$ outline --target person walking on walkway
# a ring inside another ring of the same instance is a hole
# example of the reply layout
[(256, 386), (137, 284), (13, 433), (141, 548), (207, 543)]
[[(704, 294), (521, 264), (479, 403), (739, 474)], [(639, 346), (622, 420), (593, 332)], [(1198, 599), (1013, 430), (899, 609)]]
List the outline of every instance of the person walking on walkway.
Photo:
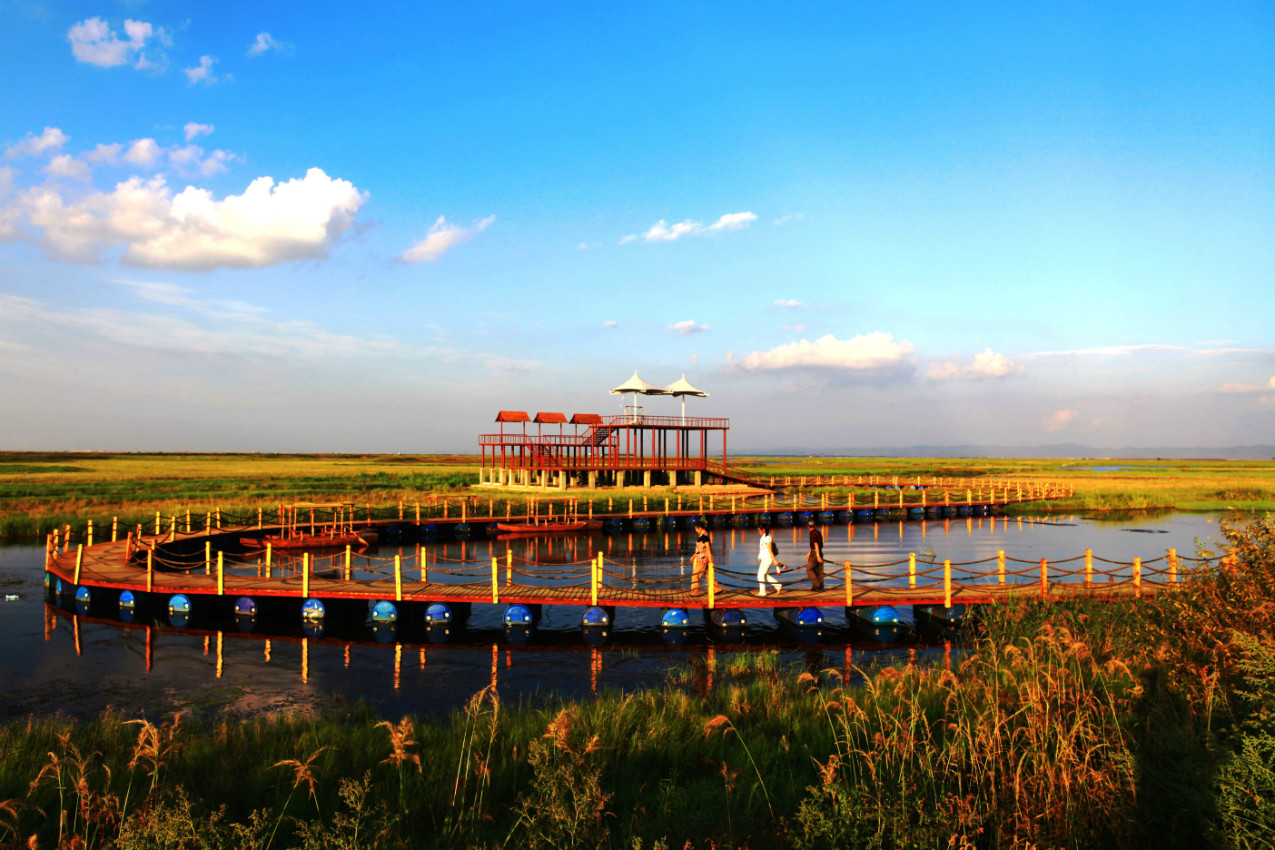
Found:
[(777, 559), (777, 548), (774, 543), (768, 526), (762, 524), (759, 528), (759, 550), (758, 554), (759, 564), (757, 575), (759, 586), (758, 596), (767, 596), (767, 584), (774, 585), (774, 593), (779, 593), (783, 589), (781, 583), (769, 574), (773, 565), (777, 572), (783, 568)]
[[(692, 560), (693, 569), (691, 585), (691, 593), (699, 593), (700, 580), (705, 574), (712, 561), (712, 553), (711, 540), (706, 523), (702, 520), (695, 523), (694, 529), (697, 535), (695, 550)], [(721, 585), (714, 580), (714, 592), (721, 591)]]
[(806, 571), (811, 581), (812, 591), (818, 592), (824, 590), (824, 559), (823, 555), (824, 541), (823, 535), (815, 519), (811, 518), (808, 523), (809, 529), (809, 548)]

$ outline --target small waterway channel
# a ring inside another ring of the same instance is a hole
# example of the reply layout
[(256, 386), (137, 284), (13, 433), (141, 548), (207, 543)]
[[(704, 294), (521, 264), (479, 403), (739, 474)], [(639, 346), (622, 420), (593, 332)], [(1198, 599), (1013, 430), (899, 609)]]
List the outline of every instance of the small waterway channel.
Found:
[[(0, 718), (55, 714), (94, 715), (109, 707), (130, 715), (186, 708), (241, 713), (319, 708), (343, 700), (365, 699), (387, 718), (411, 711), (438, 713), (453, 709), (493, 681), (506, 701), (587, 697), (604, 688), (662, 687), (668, 668), (682, 665), (708, 671), (742, 651), (778, 650), (782, 663), (841, 668), (951, 651), (949, 637), (926, 629), (882, 635), (850, 622), (840, 606), (823, 608), (824, 622), (818, 629), (795, 629), (774, 619), (765, 608), (750, 612), (746, 630), (724, 632), (693, 618), (689, 629), (661, 629), (659, 608), (621, 608), (609, 631), (581, 629), (579, 606), (547, 606), (535, 631), (505, 629), (500, 606), (475, 605), (467, 628), (422, 634), (374, 629), (370, 623), (306, 633), (293, 622), (200, 622), (192, 629), (77, 615), (73, 606), (54, 607), (43, 596), (43, 547), (12, 545), (0, 547), (0, 593)], [(1198, 514), (1123, 517), (980, 518), (839, 525), (826, 528), (826, 559), (867, 568), (880, 564), (904, 578), (909, 552), (926, 561), (971, 562), (995, 557), (1000, 549), (1017, 562), (1076, 559), (1087, 548), (1105, 562), (1159, 559), (1169, 548), (1193, 557), (1199, 545), (1220, 551), (1218, 516)], [(673, 531), (421, 544), (427, 562), (440, 566), (482, 565), (512, 547), (515, 556), (547, 568), (584, 561), (597, 551), (636, 577), (648, 572), (688, 571), (693, 534)], [(756, 570), (757, 531), (725, 528), (713, 530), (715, 563), (745, 576)], [(781, 559), (793, 567), (783, 577), (804, 588), (805, 528), (776, 529)], [(373, 560), (400, 556), (415, 569), (416, 545), (382, 545), (365, 556)]]

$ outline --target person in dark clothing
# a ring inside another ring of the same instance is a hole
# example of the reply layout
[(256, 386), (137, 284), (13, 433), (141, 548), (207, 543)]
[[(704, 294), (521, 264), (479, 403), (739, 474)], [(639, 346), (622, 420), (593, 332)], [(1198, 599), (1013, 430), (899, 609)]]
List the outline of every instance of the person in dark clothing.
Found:
[[(696, 546), (692, 561), (693, 567), (691, 589), (692, 593), (698, 593), (701, 579), (705, 574), (712, 561), (712, 555), (711, 538), (706, 524), (702, 521), (695, 523), (696, 539)], [(715, 593), (721, 590), (720, 584), (715, 581), (713, 587)]]
[(813, 591), (822, 591), (824, 583), (824, 559), (823, 555), (824, 541), (823, 535), (813, 517), (809, 522), (809, 550), (807, 558), (807, 574), (811, 581)]

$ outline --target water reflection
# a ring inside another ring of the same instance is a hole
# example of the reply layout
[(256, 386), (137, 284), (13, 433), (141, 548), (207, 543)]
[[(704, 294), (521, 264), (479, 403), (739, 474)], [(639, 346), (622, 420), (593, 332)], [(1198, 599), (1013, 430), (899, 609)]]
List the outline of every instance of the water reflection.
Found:
[[(861, 626), (838, 605), (819, 608), (823, 622), (810, 627), (786, 624), (768, 609), (750, 609), (743, 628), (696, 614), (684, 628), (666, 629), (660, 608), (620, 608), (606, 627), (582, 629), (583, 606), (545, 606), (533, 628), (505, 628), (505, 606), (478, 605), (460, 622), (427, 622), (423, 607), (379, 628), (366, 608), (303, 622), (299, 608), (264, 608), (236, 617), (229, 597), (226, 612), (196, 613), (186, 630), (171, 626), (165, 613), (136, 605), (109, 616), (78, 612), (73, 599), (45, 605), (40, 547), (0, 548), (0, 569), (19, 577), (19, 601), (6, 603), (0, 636), (9, 651), (0, 657), (0, 688), (6, 695), (0, 714), (10, 716), (59, 710), (93, 715), (109, 704), (128, 711), (219, 702), (242, 712), (316, 707), (346, 696), (369, 699), (386, 717), (410, 710), (447, 711), (493, 683), (504, 698), (531, 699), (539, 695), (586, 696), (606, 687), (661, 686), (671, 663), (689, 665), (697, 688), (712, 688), (720, 662), (747, 650), (778, 650), (782, 663), (804, 664), (814, 672), (832, 667), (851, 677), (854, 668), (879, 660), (950, 657), (952, 633), (940, 624), (915, 631), (910, 607), (899, 611), (901, 622)], [(1169, 548), (1193, 554), (1197, 537), (1209, 545), (1218, 528), (1211, 517), (1174, 515), (1114, 524), (1073, 517), (1025, 519), (991, 517), (835, 526), (826, 529), (826, 558), (881, 570), (883, 581), (909, 582), (909, 553), (918, 555), (917, 573), (947, 558), (955, 565), (1008, 553), (1009, 568), (1081, 557), (1088, 547), (1099, 558), (1122, 562), (1156, 558)], [(608, 571), (631, 583), (660, 570), (688, 583), (692, 534), (671, 528), (650, 533), (510, 540), (482, 539), (389, 546), (348, 557), (350, 573), (369, 572), (395, 557), (415, 577), (449, 569), (489, 582), (494, 558), (502, 579), (568, 569), (603, 552)], [(711, 532), (716, 563), (747, 577), (755, 573), (756, 531), (718, 527)], [(268, 565), (260, 554), (234, 567), (254, 575), (295, 575), (301, 561), (275, 553)], [(777, 529), (782, 561), (801, 564), (807, 544), (804, 527)], [(345, 551), (318, 554), (313, 569), (345, 573)]]

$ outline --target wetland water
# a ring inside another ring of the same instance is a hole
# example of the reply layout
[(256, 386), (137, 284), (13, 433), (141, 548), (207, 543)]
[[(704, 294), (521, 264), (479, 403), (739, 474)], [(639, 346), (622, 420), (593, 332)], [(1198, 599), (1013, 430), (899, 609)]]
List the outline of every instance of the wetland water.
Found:
[[(207, 622), (194, 629), (86, 618), (44, 602), (42, 546), (0, 546), (0, 669), (0, 719), (58, 713), (94, 716), (109, 706), (129, 715), (187, 707), (250, 714), (264, 711), (319, 708), (336, 700), (365, 699), (387, 718), (411, 711), (438, 713), (457, 707), (493, 680), (505, 700), (537, 699), (544, 696), (585, 697), (603, 688), (660, 687), (671, 666), (724, 663), (737, 651), (778, 650), (782, 661), (820, 669), (946, 651), (942, 635), (917, 633), (887, 645), (848, 621), (841, 606), (823, 607), (824, 625), (818, 632), (795, 630), (774, 620), (767, 608), (750, 611), (748, 627), (740, 634), (708, 628), (693, 611), (690, 629), (668, 633), (659, 628), (660, 609), (622, 608), (608, 633), (581, 630), (579, 606), (547, 606), (536, 632), (506, 632), (501, 617), (503, 606), (475, 605), (468, 629), (453, 629), (439, 642), (407, 628), (400, 639), (360, 625), (305, 639), (299, 623), (259, 622), (252, 633), (238, 631), (234, 622)], [(1173, 514), (1120, 520), (1060, 517), (1044, 519), (982, 518), (826, 526), (826, 558), (833, 563), (851, 559), (857, 569), (906, 559), (910, 551), (922, 558), (966, 562), (995, 557), (999, 549), (1018, 561), (1067, 560), (1091, 548), (1096, 558), (1121, 562), (1156, 559), (1173, 547), (1183, 556), (1195, 556), (1198, 542), (1217, 552), (1221, 535), (1216, 515)], [(517, 557), (533, 557), (546, 567), (587, 559), (596, 550), (638, 574), (674, 570), (689, 557), (695, 540), (689, 531), (534, 539), (512, 542)], [(757, 533), (754, 529), (714, 529), (715, 563), (744, 574), (756, 571)], [(424, 544), (428, 558), (439, 565), (482, 564), (506, 549), (503, 540)], [(804, 588), (805, 528), (778, 528), (779, 558), (793, 568), (782, 577)], [(414, 556), (416, 546), (392, 547), (381, 544), (374, 557)], [(889, 569), (906, 576), (906, 563)]]

